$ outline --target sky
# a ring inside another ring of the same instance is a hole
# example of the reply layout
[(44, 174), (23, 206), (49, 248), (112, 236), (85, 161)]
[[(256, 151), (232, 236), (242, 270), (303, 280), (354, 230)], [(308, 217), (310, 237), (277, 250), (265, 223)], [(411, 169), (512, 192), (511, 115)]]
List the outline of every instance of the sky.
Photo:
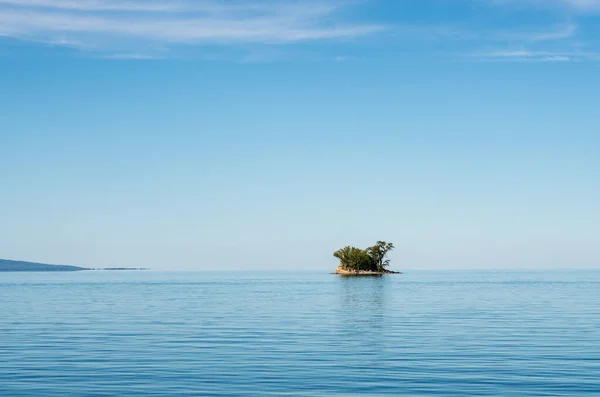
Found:
[(295, 270), (332, 271), (337, 264), (332, 252), (346, 245), (365, 247), (383, 239), (395, 243), (391, 266), (397, 270), (434, 269), (599, 269), (600, 257), (600, 0), (334, 0), (308, 1), (233, 0), (229, 1), (175, 0), (0, 0), (0, 258), (95, 267), (149, 267), (160, 270)]

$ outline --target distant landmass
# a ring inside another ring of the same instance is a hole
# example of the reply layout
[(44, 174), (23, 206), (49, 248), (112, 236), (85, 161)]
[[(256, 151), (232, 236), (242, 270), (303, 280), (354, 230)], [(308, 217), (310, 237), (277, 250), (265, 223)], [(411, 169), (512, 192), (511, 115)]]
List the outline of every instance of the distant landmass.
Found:
[(42, 264), (38, 263), (19, 261), (8, 260), (0, 259), (0, 272), (28, 272), (26, 271), (35, 272), (57, 272), (74, 271), (78, 271), (91, 270), (83, 267), (74, 266)]
[(78, 271), (101, 270), (111, 271), (136, 270), (149, 270), (144, 268), (88, 268), (76, 266), (43, 264), (31, 262), (19, 261), (0, 259), (0, 272), (71, 272)]

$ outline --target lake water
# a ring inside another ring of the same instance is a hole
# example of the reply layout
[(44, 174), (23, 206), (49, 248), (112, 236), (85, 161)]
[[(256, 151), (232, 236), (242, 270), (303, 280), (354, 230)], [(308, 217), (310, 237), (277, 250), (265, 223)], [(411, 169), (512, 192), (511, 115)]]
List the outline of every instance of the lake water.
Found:
[(349, 278), (317, 273), (179, 273), (145, 272), (14, 273), (0, 273), (0, 396), (328, 396), (571, 396), (600, 395), (600, 272), (410, 272), (404, 275), (373, 278)]

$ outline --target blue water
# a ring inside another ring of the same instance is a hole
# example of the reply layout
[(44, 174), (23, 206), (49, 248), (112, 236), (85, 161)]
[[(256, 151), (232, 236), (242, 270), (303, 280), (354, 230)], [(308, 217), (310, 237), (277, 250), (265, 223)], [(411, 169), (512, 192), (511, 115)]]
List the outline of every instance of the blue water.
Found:
[(0, 273), (0, 396), (316, 396), (571, 396), (600, 395), (600, 272), (410, 272), (404, 275), (375, 278), (349, 278), (317, 273), (253, 273), (82, 272), (78, 273)]

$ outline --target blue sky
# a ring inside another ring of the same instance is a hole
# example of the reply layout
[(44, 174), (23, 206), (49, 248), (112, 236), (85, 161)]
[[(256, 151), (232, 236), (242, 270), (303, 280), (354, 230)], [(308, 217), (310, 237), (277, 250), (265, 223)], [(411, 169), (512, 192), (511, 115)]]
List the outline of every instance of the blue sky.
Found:
[(600, 268), (600, 113), (597, 108), (600, 85), (600, 1), (590, 0), (246, 1), (166, 1), (0, 0), (0, 258), (95, 266), (147, 266), (159, 269), (295, 269), (330, 270), (336, 266), (331, 252), (346, 244), (365, 246), (381, 238), (396, 243), (393, 262), (398, 269), (505, 268)]

